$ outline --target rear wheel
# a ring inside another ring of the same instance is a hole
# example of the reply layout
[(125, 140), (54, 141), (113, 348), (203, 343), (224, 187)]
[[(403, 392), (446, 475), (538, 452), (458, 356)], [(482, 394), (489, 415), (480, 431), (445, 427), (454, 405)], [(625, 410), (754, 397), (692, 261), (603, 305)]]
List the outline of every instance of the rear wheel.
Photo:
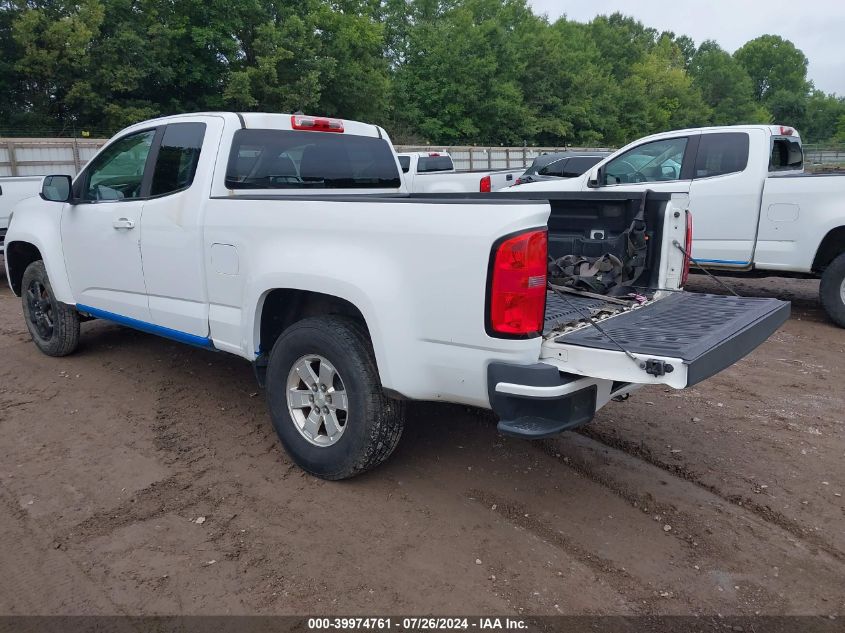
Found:
[(827, 267), (822, 276), (820, 286), (820, 299), (822, 306), (830, 318), (841, 327), (845, 327), (845, 252), (833, 260)]
[(56, 357), (68, 355), (78, 348), (80, 328), (79, 315), (75, 308), (59, 302), (55, 298), (43, 261), (39, 260), (28, 265), (22, 279), (22, 302), (26, 325), (36, 346), (45, 354)]
[(268, 399), (273, 425), (283, 445), (294, 461), (306, 471), (321, 478), (333, 480), (348, 478), (372, 469), (387, 459), (398, 443), (404, 424), (404, 406), (401, 402), (388, 398), (382, 390), (370, 341), (365, 328), (356, 321), (343, 317), (326, 316), (305, 319), (293, 325), (280, 335), (273, 347), (268, 364), (266, 382)]

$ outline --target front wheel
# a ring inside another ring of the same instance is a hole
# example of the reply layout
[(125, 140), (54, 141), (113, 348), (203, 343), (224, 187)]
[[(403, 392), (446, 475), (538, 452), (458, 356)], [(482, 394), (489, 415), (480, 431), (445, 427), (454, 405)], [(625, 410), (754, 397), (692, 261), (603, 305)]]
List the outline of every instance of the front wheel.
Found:
[(305, 319), (292, 325), (279, 336), (271, 351), (266, 378), (267, 394), (273, 425), (283, 445), (294, 461), (307, 472), (324, 479), (335, 480), (349, 478), (376, 467), (388, 458), (398, 443), (404, 424), (404, 407), (402, 402), (387, 397), (382, 389), (372, 347), (365, 328), (355, 320), (336, 316), (322, 316)]
[(841, 327), (845, 327), (845, 252), (834, 259), (826, 268), (821, 278), (820, 289), (820, 299), (822, 306), (830, 318)]
[(79, 315), (75, 308), (57, 301), (53, 293), (52, 287), (42, 260), (38, 260), (29, 264), (25, 270), (22, 280), (22, 297), (23, 309), (26, 325), (35, 344), (46, 355), (57, 357), (68, 355), (75, 351), (78, 346), (80, 330)]

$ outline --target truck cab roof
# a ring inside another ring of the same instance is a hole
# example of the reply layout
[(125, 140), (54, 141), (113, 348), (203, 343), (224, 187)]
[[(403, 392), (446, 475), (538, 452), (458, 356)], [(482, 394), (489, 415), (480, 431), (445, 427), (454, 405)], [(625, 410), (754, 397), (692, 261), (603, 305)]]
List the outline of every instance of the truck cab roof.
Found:
[(688, 128), (658, 133), (636, 139), (633, 143), (639, 144), (643, 142), (668, 138), (673, 138), (684, 135), (717, 132), (735, 131), (740, 132), (754, 130), (761, 130), (770, 136), (775, 136), (792, 137), (800, 142), (800, 135), (794, 127), (783, 125), (751, 125), (743, 124), (745, 125), (721, 126), (712, 126), (693, 128)]
[[(167, 116), (145, 121), (128, 127), (115, 136), (120, 136), (127, 132), (149, 128), (190, 118), (208, 116), (223, 118), (229, 125), (246, 129), (264, 129), (281, 130), (310, 129), (314, 131), (322, 131), (342, 133), (351, 135), (381, 138), (387, 138), (386, 132), (379, 126), (352, 120), (297, 113), (260, 113), (256, 112), (244, 113), (220, 111), (208, 111)], [(296, 121), (305, 122), (314, 121), (326, 125), (330, 122), (336, 129), (322, 129), (318, 127), (296, 127)]]

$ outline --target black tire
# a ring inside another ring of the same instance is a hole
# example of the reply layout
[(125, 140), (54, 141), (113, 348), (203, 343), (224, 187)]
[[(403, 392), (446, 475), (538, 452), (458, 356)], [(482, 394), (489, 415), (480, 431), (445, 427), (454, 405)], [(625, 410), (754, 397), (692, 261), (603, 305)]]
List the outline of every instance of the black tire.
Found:
[[(304, 319), (292, 325), (279, 336), (271, 351), (266, 377), (267, 396), (273, 425), (288, 454), (305, 471), (323, 479), (338, 480), (352, 477), (374, 468), (386, 460), (397, 446), (403, 430), (405, 409), (403, 402), (387, 397), (382, 389), (371, 343), (365, 328), (357, 321), (341, 316), (322, 316)], [(348, 412), (342, 433), (336, 443), (325, 446), (313, 445), (299, 429), (288, 405), (288, 378), (296, 363), (308, 355), (319, 355), (331, 363), (342, 381), (348, 400)]]
[(75, 308), (57, 301), (54, 294), (43, 261), (39, 259), (29, 264), (22, 277), (21, 294), (26, 325), (35, 344), (46, 355), (56, 357), (66, 356), (76, 350), (79, 342), (80, 326), (79, 315)]
[(820, 300), (823, 308), (834, 323), (841, 327), (845, 327), (845, 252), (834, 259), (827, 267), (821, 277), (820, 290)]

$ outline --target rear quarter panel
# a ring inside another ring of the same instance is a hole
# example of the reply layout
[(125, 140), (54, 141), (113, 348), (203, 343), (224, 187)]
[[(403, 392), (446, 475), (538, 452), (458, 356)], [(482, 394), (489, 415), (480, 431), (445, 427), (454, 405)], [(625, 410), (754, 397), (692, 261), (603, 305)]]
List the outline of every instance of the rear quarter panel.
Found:
[(815, 255), (822, 240), (829, 231), (845, 224), (845, 175), (802, 175), (798, 176), (772, 176), (767, 178), (764, 187), (757, 245), (754, 259), (756, 268), (768, 270), (779, 270), (801, 272), (810, 272)]
[[(369, 329), (383, 385), (410, 398), (451, 401), (487, 407), (486, 367), (490, 361), (537, 362), (542, 339), (505, 340), (488, 337), (484, 328), (487, 275), (492, 243), (502, 235), (546, 225), (549, 213), (548, 203), (425, 201), (369, 198), (358, 201), (332, 201), (324, 199), (254, 199), (234, 197), (210, 200), (206, 213), (205, 236), (212, 337), (217, 346), (252, 359), (258, 354), (260, 314), (264, 299), (272, 289), (287, 288), (319, 292), (345, 299), (361, 310)], [(238, 257), (237, 275), (217, 273), (208, 251), (213, 244), (233, 245)]]

